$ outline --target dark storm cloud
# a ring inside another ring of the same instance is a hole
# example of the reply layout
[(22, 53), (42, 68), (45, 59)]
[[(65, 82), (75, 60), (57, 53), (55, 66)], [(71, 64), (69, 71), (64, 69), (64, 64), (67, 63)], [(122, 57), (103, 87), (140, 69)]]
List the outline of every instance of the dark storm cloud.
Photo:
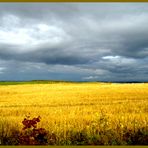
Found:
[(78, 80), (120, 81), (131, 81), (135, 80), (148, 81), (148, 68), (147, 64), (148, 60), (147, 56), (148, 56), (148, 8), (147, 3), (84, 3), (19, 3), (0, 3), (0, 61), (1, 59), (0, 68), (0, 79), (18, 79), (22, 80), (31, 79), (55, 79)]

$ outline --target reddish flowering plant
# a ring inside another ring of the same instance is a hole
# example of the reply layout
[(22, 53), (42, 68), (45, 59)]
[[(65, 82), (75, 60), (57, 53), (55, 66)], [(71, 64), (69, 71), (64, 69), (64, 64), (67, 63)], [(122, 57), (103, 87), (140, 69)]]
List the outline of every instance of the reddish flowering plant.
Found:
[(38, 116), (37, 118), (34, 118), (31, 120), (25, 118), (22, 122), (24, 126), (23, 130), (27, 129), (28, 128), (32, 128), (30, 127), (36, 128), (37, 126), (37, 122), (40, 122), (40, 118), (42, 117)]
[(21, 133), (19, 137), (19, 144), (22, 145), (46, 145), (47, 143), (47, 133), (45, 129), (43, 128), (37, 128), (37, 123), (40, 122), (41, 117), (39, 115), (37, 118), (29, 119), (31, 117), (29, 116), (23, 120), (22, 123), (24, 126)]

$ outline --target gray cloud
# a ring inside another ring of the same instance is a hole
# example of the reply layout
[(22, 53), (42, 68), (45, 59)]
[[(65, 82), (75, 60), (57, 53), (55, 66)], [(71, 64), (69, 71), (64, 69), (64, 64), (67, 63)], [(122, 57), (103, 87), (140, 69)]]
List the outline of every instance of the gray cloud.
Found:
[(68, 3), (1, 3), (0, 6), (0, 72), (0, 80), (20, 80), (43, 79), (59, 79), (81, 81), (81, 80), (92, 81), (148, 81), (148, 68), (147, 64), (148, 60), (148, 26), (147, 28), (148, 20), (148, 3)]

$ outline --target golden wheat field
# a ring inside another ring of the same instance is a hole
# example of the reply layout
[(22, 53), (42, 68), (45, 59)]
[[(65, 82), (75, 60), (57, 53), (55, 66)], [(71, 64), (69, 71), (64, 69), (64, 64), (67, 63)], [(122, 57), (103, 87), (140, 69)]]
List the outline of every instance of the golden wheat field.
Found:
[[(57, 136), (55, 144), (69, 144), (77, 140), (80, 144), (100, 144), (96, 142), (100, 137), (104, 144), (129, 144), (126, 139), (124, 142), (124, 132), (127, 133), (132, 131), (134, 133), (140, 129), (144, 129), (147, 135), (148, 121), (148, 84), (144, 83), (134, 84), (101, 83), (100, 83), (55, 83), (51, 84), (36, 84), (14, 85), (10, 85), (0, 86), (0, 134), (1, 139), (4, 137), (9, 137), (11, 134), (13, 129), (20, 131), (23, 127), (22, 122), (26, 115), (33, 117), (41, 116), (41, 122), (37, 125), (46, 129), (49, 133), (53, 133)], [(82, 133), (79, 137), (79, 139), (77, 138), (76, 133)], [(103, 137), (101, 134), (100, 135), (101, 131), (108, 131), (103, 133)], [(83, 132), (87, 135), (87, 139), (83, 135), (82, 137)], [(74, 139), (71, 138), (72, 134), (76, 138)], [(112, 141), (110, 143), (110, 137)], [(113, 138), (113, 136), (117, 136)]]

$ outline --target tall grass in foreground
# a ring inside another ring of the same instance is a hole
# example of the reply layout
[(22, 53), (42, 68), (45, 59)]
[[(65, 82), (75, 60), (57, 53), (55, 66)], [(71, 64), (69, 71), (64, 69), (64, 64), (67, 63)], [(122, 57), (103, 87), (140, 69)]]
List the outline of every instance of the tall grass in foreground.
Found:
[(83, 83), (79, 84), (67, 83), (59, 83), (57, 84), (40, 84), (0, 86), (0, 141), (1, 145), (15, 145), (20, 144), (18, 140), (23, 127), (22, 122), (25, 116), (30, 112), (31, 118), (37, 117), (39, 114), (41, 117), (41, 122), (38, 123), (38, 128), (44, 128), (47, 132), (47, 144), (52, 145), (135, 145), (148, 144), (148, 84), (117, 84), (95, 83)]

